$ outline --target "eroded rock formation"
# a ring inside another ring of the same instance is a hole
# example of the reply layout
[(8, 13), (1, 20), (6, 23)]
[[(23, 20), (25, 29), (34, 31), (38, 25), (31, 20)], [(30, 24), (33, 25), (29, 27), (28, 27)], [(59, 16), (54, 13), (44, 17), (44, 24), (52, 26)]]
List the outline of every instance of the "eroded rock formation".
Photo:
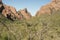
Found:
[(13, 20), (17, 18), (20, 19), (26, 18), (24, 19), (30, 19), (31, 17), (30, 13), (28, 12), (26, 8), (17, 12), (15, 8), (11, 6), (6, 5), (2, 3), (2, 0), (0, 2), (0, 11), (3, 15), (9, 19), (12, 19)]
[(26, 8), (22, 10), (19, 10), (18, 13), (23, 16), (24, 17), (22, 18), (29, 19), (31, 18), (31, 14), (27, 11), (27, 8)]
[(55, 11), (58, 11), (60, 8), (60, 0), (52, 0), (51, 2), (46, 5), (42, 6), (40, 10), (37, 11), (36, 16), (40, 16), (42, 14), (51, 14)]
[(4, 5), (4, 9), (5, 8), (2, 12), (2, 14), (6, 17), (8, 16), (6, 15), (11, 15), (12, 20), (14, 18), (22, 19), (21, 18), (20, 14), (19, 16), (15, 8), (11, 6)]
[(17, 19), (15, 18), (21, 19), (21, 18), (20, 14), (19, 16), (15, 8), (11, 6), (8, 6), (3, 3), (2, 4), (2, 0), (0, 0), (0, 13), (2, 14), (9, 19), (13, 19), (11, 20)]

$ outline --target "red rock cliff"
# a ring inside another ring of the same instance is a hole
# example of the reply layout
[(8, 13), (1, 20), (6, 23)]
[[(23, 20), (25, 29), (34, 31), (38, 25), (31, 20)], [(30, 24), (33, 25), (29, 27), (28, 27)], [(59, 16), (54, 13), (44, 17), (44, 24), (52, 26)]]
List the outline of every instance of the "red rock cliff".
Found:
[(46, 5), (42, 6), (40, 10), (37, 11), (36, 16), (40, 16), (42, 14), (51, 14), (55, 11), (59, 10), (60, 8), (60, 0), (52, 0), (51, 2)]
[(22, 10), (20, 10), (17, 12), (23, 16), (23, 18), (28, 19), (32, 18), (31, 17), (31, 15), (27, 10), (27, 8), (26, 8)]

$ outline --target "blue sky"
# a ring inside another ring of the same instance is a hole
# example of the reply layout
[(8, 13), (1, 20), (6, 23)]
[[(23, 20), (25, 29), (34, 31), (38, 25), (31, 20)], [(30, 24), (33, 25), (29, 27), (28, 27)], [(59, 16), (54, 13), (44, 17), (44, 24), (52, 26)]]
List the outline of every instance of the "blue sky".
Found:
[(28, 10), (31, 14), (31, 15), (35, 15), (38, 10), (44, 5), (50, 2), (52, 0), (3, 0), (3, 4), (4, 3), (11, 6), (15, 7), (17, 11), (21, 9), (27, 8)]

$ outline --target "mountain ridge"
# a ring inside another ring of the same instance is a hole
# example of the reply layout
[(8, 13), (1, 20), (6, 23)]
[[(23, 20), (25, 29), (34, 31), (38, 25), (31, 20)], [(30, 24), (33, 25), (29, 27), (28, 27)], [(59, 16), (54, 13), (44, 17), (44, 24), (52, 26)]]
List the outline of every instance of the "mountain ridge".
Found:
[[(21, 15), (18, 14), (18, 11), (16, 11), (16, 9), (13, 7), (12, 6), (9, 6), (3, 3), (2, 1), (0, 1), (0, 11), (4, 16), (7, 17), (8, 19), (13, 19), (13, 20), (17, 18), (18, 19), (20, 20), (23, 19), (23, 17), (26, 17), (25, 19), (30, 19), (31, 18), (31, 15), (29, 14), (29, 12), (26, 12), (27, 11), (27, 9), (25, 10), (25, 9), (23, 9), (24, 10), (24, 13), (21, 14), (20, 12)], [(22, 15), (24, 16), (22, 17)], [(28, 16), (27, 18), (26, 16)], [(20, 11), (23, 12), (23, 11)], [(25, 13), (25, 15), (24, 14)], [(27, 15), (25, 16), (25, 15)]]
[(41, 7), (41, 9), (37, 11), (36, 16), (40, 16), (42, 14), (49, 14), (49, 15), (53, 13), (54, 11), (58, 11), (60, 8), (60, 0), (51, 0), (51, 2)]

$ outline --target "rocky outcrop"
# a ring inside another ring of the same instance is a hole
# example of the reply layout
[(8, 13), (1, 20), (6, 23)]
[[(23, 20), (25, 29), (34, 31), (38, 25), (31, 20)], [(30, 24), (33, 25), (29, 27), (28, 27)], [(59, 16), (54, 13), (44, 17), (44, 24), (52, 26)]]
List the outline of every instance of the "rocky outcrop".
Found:
[(28, 12), (26, 8), (17, 12), (15, 8), (11, 6), (8, 6), (2, 3), (2, 0), (0, 2), (0, 12), (7, 18), (11, 20), (20, 19), (24, 19), (22, 18), (26, 19), (30, 19), (31, 17), (30, 13)]
[(2, 12), (2, 13), (5, 17), (9, 17), (6, 15), (8, 15), (13, 19), (17, 19), (15, 18), (21, 19), (21, 18), (20, 14), (19, 16), (15, 8), (11, 6), (4, 5), (4, 9), (5, 8)]
[(22, 10), (19, 10), (18, 12), (20, 16), (21, 14), (23, 18), (26, 19), (30, 19), (31, 18), (31, 14), (27, 11), (27, 8), (26, 8)]
[(40, 10), (38, 12), (37, 10), (36, 16), (40, 16), (42, 14), (51, 14), (55, 11), (58, 11), (60, 8), (60, 0), (51, 0), (53, 1), (48, 4), (43, 6), (42, 6)]
[(22, 18), (20, 14), (19, 16), (15, 8), (11, 6), (8, 6), (2, 3), (2, 0), (0, 0), (0, 13), (2, 14), (7, 18), (11, 20), (20, 19)]

